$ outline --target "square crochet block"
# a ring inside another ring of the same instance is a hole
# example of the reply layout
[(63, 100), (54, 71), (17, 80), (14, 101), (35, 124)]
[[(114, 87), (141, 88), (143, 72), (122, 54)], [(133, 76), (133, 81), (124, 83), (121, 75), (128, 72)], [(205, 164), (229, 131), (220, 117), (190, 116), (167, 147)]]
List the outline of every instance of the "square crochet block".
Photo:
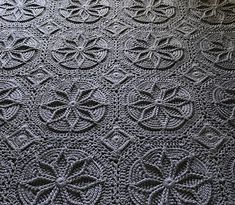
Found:
[(235, 0), (0, 0), (0, 205), (235, 205)]

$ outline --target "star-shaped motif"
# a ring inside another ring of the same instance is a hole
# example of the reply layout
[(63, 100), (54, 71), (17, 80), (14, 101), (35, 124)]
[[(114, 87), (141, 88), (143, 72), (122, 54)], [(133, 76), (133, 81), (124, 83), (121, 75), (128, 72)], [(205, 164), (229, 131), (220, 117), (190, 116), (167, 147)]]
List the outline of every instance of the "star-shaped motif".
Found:
[(61, 16), (65, 18), (65, 19), (74, 23), (93, 23), (99, 20), (103, 17), (107, 15), (110, 9), (109, 1), (105, 0), (97, 0), (93, 1), (89, 0), (68, 0), (66, 4), (59, 8), (59, 12)]
[[(131, 169), (130, 179), (132, 182), (129, 187), (129, 191), (134, 204), (139, 205), (145, 204), (148, 205), (156, 204), (167, 205), (196, 204), (197, 205), (203, 203), (207, 204), (211, 196), (210, 176), (209, 177), (205, 166), (192, 154), (187, 153), (185, 150), (169, 148), (163, 149), (155, 149), (150, 151), (139, 160), (134, 163)], [(198, 197), (198, 193), (200, 196), (199, 188), (203, 189), (207, 191), (207, 195), (202, 198)], [(209, 185), (204, 187), (205, 184)]]
[[(24, 202), (24, 203), (41, 205), (46, 204), (74, 204), (78, 205), (86, 203), (95, 204), (99, 198), (102, 187), (103, 182), (101, 178), (100, 172), (101, 172), (100, 168), (94, 161), (91, 157), (87, 156), (82, 152), (78, 150), (73, 151), (66, 148), (62, 149), (53, 150), (55, 155), (51, 156), (49, 155), (47, 159), (43, 158), (43, 156), (35, 160), (31, 161), (32, 165), (37, 172), (32, 175), (26, 179), (20, 181), (20, 193)], [(29, 165), (24, 168), (24, 172), (28, 173), (31, 165)], [(26, 192), (31, 194), (29, 198), (27, 194), (25, 195)], [(43, 153), (46, 155), (50, 151)], [(48, 162), (48, 158), (52, 160)]]
[(0, 18), (1, 16), (4, 20), (11, 21), (16, 21), (23, 22), (31, 20), (42, 14), (43, 12), (46, 8), (46, 1), (44, 0), (1, 0), (0, 3)]
[(176, 9), (172, 2), (164, 0), (158, 1), (160, 0), (128, 0), (126, 3), (125, 10), (128, 16), (129, 16), (134, 20), (138, 22), (145, 23), (164, 23), (171, 19), (175, 14)]
[(231, 81), (227, 81), (220, 86), (214, 89), (213, 94), (213, 104), (219, 115), (223, 120), (227, 120), (232, 126), (235, 126), (235, 84), (234, 80), (229, 80)]
[(155, 82), (147, 83), (147, 82), (142, 84), (134, 90), (129, 93), (127, 106), (128, 108), (128, 112), (139, 124), (152, 129), (173, 129), (178, 127), (184, 123), (188, 118), (192, 116), (193, 111), (193, 107), (191, 98), (190, 94), (179, 85), (175, 84), (167, 84), (163, 82)]
[(217, 24), (225, 23), (226, 24), (234, 22), (235, 18), (235, 3), (229, 0), (205, 0), (207, 1), (199, 0), (190, 0), (189, 2), (190, 10), (193, 14), (195, 16), (203, 21), (210, 23)]
[(146, 37), (142, 38), (136, 37), (131, 38), (126, 41), (124, 53), (127, 58), (136, 65), (144, 69), (167, 69), (172, 67), (179, 61), (183, 58), (184, 52), (181, 43), (176, 39), (172, 36), (156, 36), (150, 33)]
[(0, 80), (0, 126), (1, 126), (13, 119), (17, 114), (22, 105), (22, 101), (23, 95), (22, 91), (20, 90), (17, 84), (11, 81), (8, 81)]
[(48, 126), (56, 130), (63, 131), (81, 131), (90, 128), (98, 123), (103, 117), (105, 113), (105, 108), (107, 104), (105, 97), (101, 91), (97, 88), (87, 83), (74, 82), (64, 90), (64, 88), (51, 90), (52, 94), (49, 100), (46, 93), (45, 95), (44, 102), (40, 105), (40, 109), (39, 113)]
[(22, 65), (32, 59), (36, 53), (38, 45), (38, 41), (31, 35), (28, 33), (24, 31), (17, 30), (4, 30), (0, 32), (0, 68), (7, 69), (13, 69), (18, 67)]
[(89, 38), (83, 34), (77, 34), (74, 36), (69, 36), (55, 41), (52, 51), (52, 55), (55, 61), (56, 61), (61, 65), (67, 67), (65, 68), (74, 69), (87, 69), (92, 68), (101, 62), (106, 58), (108, 51), (108, 46), (106, 41), (100, 37), (89, 37)]

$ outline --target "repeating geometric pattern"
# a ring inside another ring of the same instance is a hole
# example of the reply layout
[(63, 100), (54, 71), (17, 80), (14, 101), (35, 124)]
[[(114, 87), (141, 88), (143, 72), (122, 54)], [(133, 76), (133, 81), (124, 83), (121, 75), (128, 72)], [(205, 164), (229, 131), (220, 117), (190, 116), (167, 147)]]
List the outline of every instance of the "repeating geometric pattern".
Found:
[(79, 131), (87, 129), (96, 124), (102, 119), (105, 113), (105, 100), (106, 102), (105, 96), (98, 88), (86, 82), (71, 82), (71, 85), (67, 86), (67, 83), (60, 88), (54, 89), (50, 92), (45, 94), (42, 98), (42, 102), (39, 109), (39, 114), (43, 121), (45, 121), (48, 126), (56, 130), (63, 131)]
[(215, 33), (210, 35), (201, 41), (200, 45), (201, 49), (201, 53), (203, 57), (217, 66), (221, 67), (223, 69), (233, 69), (234, 61), (235, 49), (234, 51), (235, 40), (234, 42), (235, 36), (235, 32), (227, 33), (226, 34), (221, 32), (222, 33)]
[[(182, 149), (155, 149), (150, 151), (140, 160), (136, 161), (131, 169), (130, 175), (131, 179), (130, 192), (132, 200), (136, 204), (188, 204), (207, 204), (210, 199), (211, 192), (210, 177), (208, 176), (207, 169), (203, 163), (190, 153)], [(141, 171), (147, 175), (143, 180), (141, 174), (137, 175)]]
[(140, 0), (129, 0), (131, 1), (127, 1), (127, 4), (125, 9), (127, 14), (134, 20), (138, 22), (138, 21), (142, 23), (162, 23), (169, 20), (169, 19), (175, 15), (175, 8), (173, 2), (169, 1), (158, 1), (146, 0), (148, 1)]
[(42, 14), (46, 8), (46, 1), (44, 0), (35, 0), (37, 1), (29, 0), (2, 0), (0, 4), (0, 13), (1, 18), (7, 21), (20, 22), (30, 21), (31, 20)]
[(234, 87), (235, 89), (234, 81), (226, 81), (226, 82), (222, 84), (222, 87), (218, 87), (213, 91), (213, 95), (215, 106), (219, 116), (223, 119), (228, 121), (229, 122), (233, 125), (235, 125), (234, 123), (235, 121), (235, 96)]
[(0, 83), (0, 94), (1, 98), (0, 102), (0, 126), (14, 118), (17, 114), (22, 104), (22, 92), (18, 86), (18, 85), (13, 82), (9, 81), (1, 80)]
[(84, 35), (75, 33), (77, 34), (73, 36), (75, 37), (69, 36), (68, 36), (60, 41), (60, 40), (56, 39), (56, 41), (53, 47), (52, 51), (52, 55), (55, 61), (59, 63), (61, 65), (66, 67), (70, 69), (87, 69), (91, 68), (95, 66), (105, 59), (106, 56), (108, 52), (108, 46), (105, 40), (100, 37), (92, 37), (88, 38)]
[(0, 0), (0, 205), (166, 205), (233, 205), (235, 201), (235, 0), (44, 0)]
[(192, 116), (193, 112), (193, 105), (190, 93), (181, 86), (175, 83), (157, 81), (155, 82), (145, 82), (140, 85), (134, 90), (129, 93), (128, 98), (128, 112), (134, 120), (137, 120), (139, 124), (151, 129), (173, 129), (178, 127), (182, 125), (188, 118)]
[(205, 0), (207, 1), (199, 0), (195, 0), (197, 1), (190, 0), (189, 2), (190, 8), (191, 13), (192, 11), (192, 15), (204, 21), (212, 24), (216, 24), (225, 23), (225, 24), (234, 22), (235, 13), (234, 9), (235, 7), (233, 2), (229, 0)]
[[(39, 159), (30, 161), (30, 164), (23, 169), (23, 176), (24, 176), (19, 185), (19, 193), (24, 205), (29, 203), (38, 204), (52, 203), (83, 204), (81, 203), (90, 204), (94, 204), (99, 198), (100, 193), (102, 189), (102, 173), (98, 164), (88, 157), (90, 156), (79, 150), (59, 149), (55, 149), (42, 154)], [(37, 169), (37, 176), (28, 178), (29, 174), (32, 169)]]
[(162, 37), (155, 37), (154, 35), (150, 34), (148, 34), (146, 39), (138, 38), (130, 39), (126, 42), (125, 47), (126, 47), (125, 54), (128, 59), (134, 64), (143, 68), (148, 69), (166, 69), (171, 67), (178, 61), (183, 57), (184, 52), (181, 44), (178, 40), (171, 36)]
[(14, 30), (11, 31), (7, 30), (3, 30), (0, 35), (1, 41), (0, 39), (1, 51), (1, 60), (0, 64), (2, 69), (12, 69), (16, 68), (29, 61), (33, 58), (37, 51), (38, 41), (30, 34), (24, 31)]
[(62, 6), (59, 8), (59, 12), (61, 16), (67, 20), (72, 22), (75, 23), (91, 23), (97, 21), (108, 13), (110, 8), (108, 0), (87, 1), (85, 0), (76, 1), (72, 0), (68, 0), (68, 1), (63, 2)]

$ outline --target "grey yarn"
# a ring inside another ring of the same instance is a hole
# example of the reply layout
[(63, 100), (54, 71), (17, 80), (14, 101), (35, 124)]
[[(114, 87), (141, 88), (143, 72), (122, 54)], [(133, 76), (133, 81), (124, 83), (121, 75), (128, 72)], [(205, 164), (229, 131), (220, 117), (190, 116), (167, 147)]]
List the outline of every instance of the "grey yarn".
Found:
[(235, 1), (229, 0), (0, 0), (0, 205), (235, 205)]

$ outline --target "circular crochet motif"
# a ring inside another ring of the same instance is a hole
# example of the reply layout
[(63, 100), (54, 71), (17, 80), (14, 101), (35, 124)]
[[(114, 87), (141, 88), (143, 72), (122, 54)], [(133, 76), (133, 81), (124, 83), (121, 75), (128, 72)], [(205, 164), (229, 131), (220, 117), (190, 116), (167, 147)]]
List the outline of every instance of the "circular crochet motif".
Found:
[(133, 19), (138, 22), (145, 23), (163, 23), (167, 21), (175, 15), (175, 8), (173, 5), (172, 1), (166, 0), (129, 0), (127, 4), (125, 9), (127, 14)]
[(234, 67), (235, 61), (235, 32), (231, 32), (233, 33), (220, 33), (212, 34), (205, 38), (201, 41), (200, 46), (201, 52), (204, 57), (211, 62), (219, 66), (224, 69), (232, 70), (235, 69)]
[(133, 63), (138, 66), (145, 69), (166, 69), (170, 68), (178, 61), (183, 57), (184, 53), (182, 46), (182, 45), (178, 40), (171, 36), (154, 36), (153, 34), (149, 34), (146, 38), (130, 38), (125, 44), (125, 48), (124, 52), (126, 57)]
[(215, 89), (213, 93), (213, 100), (215, 104), (215, 108), (222, 119), (227, 120), (235, 127), (235, 81), (233, 80), (229, 81), (228, 81), (223, 84)]
[(0, 3), (0, 17), (4, 19), (4, 20), (16, 22), (15, 21), (23, 22), (31, 20), (42, 14), (45, 9), (46, 1), (44, 0), (1, 0)]
[(86, 37), (82, 34), (78, 34), (76, 35), (69, 35), (59, 40), (57, 39), (54, 44), (53, 46), (52, 55), (55, 61), (59, 63), (61, 65), (69, 69), (87, 69), (91, 68), (95, 66), (104, 60), (107, 54), (108, 50), (108, 46), (105, 40), (99, 37), (95, 37), (87, 38), (87, 35)]
[(18, 31), (14, 30), (13, 31), (9, 30), (5, 30), (1, 32), (0, 33), (0, 68), (7, 69), (13, 69), (18, 67), (29, 61), (33, 58), (36, 53), (38, 44), (38, 41), (31, 35), (23, 31), (17, 30)]
[(231, 0), (190, 0), (189, 2), (189, 6), (190, 10), (195, 17), (200, 19), (206, 22), (214, 24), (219, 24), (223, 23), (226, 24), (231, 23), (235, 21), (235, 2)]
[(60, 15), (66, 19), (67, 20), (76, 23), (92, 23), (97, 21), (103, 17), (108, 14), (110, 8), (109, 3), (107, 0), (66, 0), (62, 5), (60, 9), (59, 10)]
[(134, 163), (130, 172), (130, 181), (129, 192), (133, 202), (137, 205), (144, 205), (142, 204), (151, 205), (159, 204), (176, 205), (187, 204), (204, 205), (208, 204), (211, 196), (211, 186), (206, 166), (197, 158), (185, 150), (173, 148), (167, 149), (154, 149), (150, 151), (139, 160)]
[(59, 205), (70, 204), (77, 205), (86, 204), (92, 205), (96, 203), (99, 198), (102, 191), (102, 175), (100, 166), (86, 153), (80, 150), (64, 149), (54, 149), (43, 153), (38, 159), (33, 159), (26, 164), (22, 172), (22, 178), (18, 188), (20, 199), (24, 205), (33, 204), (37, 205), (48, 204), (55, 204)]
[(98, 123), (103, 117), (105, 113), (106, 107), (106, 99), (104, 94), (96, 87), (86, 82), (72, 82), (68, 84), (64, 83), (63, 85), (48, 92), (42, 97), (43, 99), (39, 109), (40, 116), (46, 123), (49, 127), (55, 130), (64, 132), (69, 131), (81, 131), (90, 128)]
[(21, 91), (16, 84), (10, 81), (0, 80), (0, 126), (13, 119), (17, 114), (21, 106), (22, 102), (22, 93)]
[(159, 129), (167, 129), (167, 130), (179, 128), (183, 123), (191, 117), (193, 113), (193, 105), (192, 101), (191, 96), (188, 91), (181, 86), (175, 83), (165, 82), (144, 82), (135, 89), (130, 92), (127, 98), (127, 110), (131, 117), (144, 127), (156, 130)]

